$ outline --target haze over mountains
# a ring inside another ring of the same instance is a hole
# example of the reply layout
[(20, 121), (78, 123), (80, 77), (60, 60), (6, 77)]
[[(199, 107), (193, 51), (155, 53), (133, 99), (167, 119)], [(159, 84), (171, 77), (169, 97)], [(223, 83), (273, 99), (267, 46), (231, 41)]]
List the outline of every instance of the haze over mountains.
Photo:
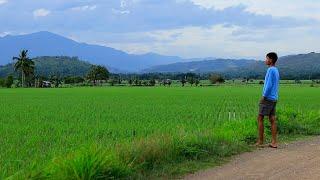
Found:
[(14, 36), (8, 35), (4, 37), (0, 37), (0, 47), (1, 51), (0, 56), (0, 66), (11, 62), (13, 56), (17, 56), (21, 49), (28, 49), (30, 57), (45, 56), (78, 56), (79, 59), (87, 61), (94, 64), (104, 65), (108, 67), (117, 69), (126, 72), (135, 72), (157, 65), (167, 64), (184, 61), (182, 58), (173, 56), (164, 56), (153, 53), (138, 55), (129, 54), (125, 52), (104, 46), (85, 44), (87, 43), (80, 43), (56, 34), (44, 31), (30, 34)]

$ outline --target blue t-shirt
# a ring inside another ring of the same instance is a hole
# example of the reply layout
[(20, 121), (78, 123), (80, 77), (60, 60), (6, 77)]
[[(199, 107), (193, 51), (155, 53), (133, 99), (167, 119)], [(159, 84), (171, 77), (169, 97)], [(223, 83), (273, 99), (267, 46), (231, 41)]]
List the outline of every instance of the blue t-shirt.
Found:
[(265, 82), (263, 90), (263, 97), (264, 97), (269, 100), (276, 101), (278, 100), (278, 94), (279, 84), (280, 76), (277, 68), (273, 66), (268, 68), (265, 78)]

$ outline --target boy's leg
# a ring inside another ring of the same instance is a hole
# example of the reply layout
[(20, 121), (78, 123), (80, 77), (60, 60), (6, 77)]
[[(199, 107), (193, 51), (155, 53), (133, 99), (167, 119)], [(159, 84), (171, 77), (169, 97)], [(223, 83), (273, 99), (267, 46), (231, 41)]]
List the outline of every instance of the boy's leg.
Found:
[(277, 147), (277, 129), (276, 120), (276, 116), (274, 115), (270, 115), (269, 118), (271, 126), (272, 141), (271, 144), (273, 147)]
[(264, 116), (262, 115), (258, 115), (257, 122), (258, 120), (258, 138), (257, 145), (262, 145), (264, 142), (264, 126), (263, 122)]

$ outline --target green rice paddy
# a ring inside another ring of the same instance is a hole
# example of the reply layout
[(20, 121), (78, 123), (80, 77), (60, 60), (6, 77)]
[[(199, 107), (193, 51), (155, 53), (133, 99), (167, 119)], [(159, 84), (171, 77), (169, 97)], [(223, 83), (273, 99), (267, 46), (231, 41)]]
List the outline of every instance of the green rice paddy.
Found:
[[(0, 89), (0, 178), (40, 178), (78, 179), (123, 178), (132, 177), (163, 166), (167, 164), (181, 163), (185, 161), (203, 159), (210, 157), (222, 158), (248, 150), (247, 145), (254, 142), (256, 137), (256, 119), (258, 108), (258, 102), (261, 96), (262, 86), (254, 85), (242, 86), (186, 87), (153, 87), (149, 88), (119, 87), (48, 89)], [(280, 90), (280, 99), (277, 106), (278, 116), (278, 124), (280, 136), (287, 136), (293, 134), (314, 135), (320, 133), (320, 89), (316, 87), (310, 87), (302, 85), (283, 85)]]

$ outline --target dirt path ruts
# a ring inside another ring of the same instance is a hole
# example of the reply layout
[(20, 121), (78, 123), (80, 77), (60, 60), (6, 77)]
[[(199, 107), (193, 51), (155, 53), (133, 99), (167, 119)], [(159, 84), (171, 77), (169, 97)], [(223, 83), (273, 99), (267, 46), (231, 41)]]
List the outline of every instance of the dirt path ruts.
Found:
[(280, 145), (278, 149), (266, 148), (261, 148), (256, 151), (242, 154), (236, 157), (230, 162), (222, 166), (202, 171), (186, 176), (185, 179), (190, 180), (198, 180), (205, 179), (203, 180), (224, 179), (240, 180), (255, 179), (288, 179), (292, 180), (299, 179), (320, 179), (320, 137), (315, 137), (313, 138), (296, 142), (285, 145)]

